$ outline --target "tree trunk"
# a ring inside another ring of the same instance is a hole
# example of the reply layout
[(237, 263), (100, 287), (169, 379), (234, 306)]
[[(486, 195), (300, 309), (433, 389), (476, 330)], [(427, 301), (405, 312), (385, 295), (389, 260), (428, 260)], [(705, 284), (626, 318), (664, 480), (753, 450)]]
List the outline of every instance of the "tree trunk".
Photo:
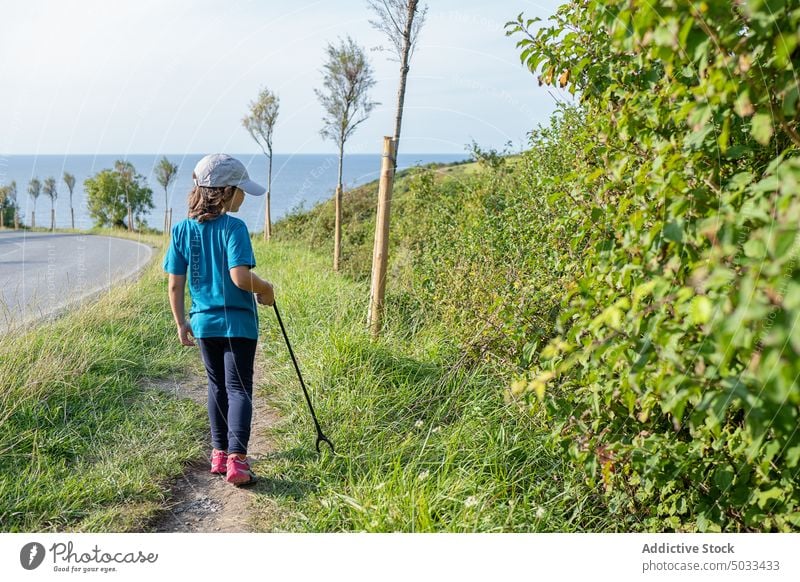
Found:
[(15, 208), (14, 215), (14, 228), (15, 230), (19, 230), (19, 215), (17, 210)]
[(401, 129), (407, 76), (409, 69), (409, 56), (411, 45), (411, 32), (414, 18), (416, 11), (418, 0), (410, 0), (408, 6), (408, 10), (405, 28), (403, 33), (404, 39), (404, 43), (401, 58), (401, 71), (400, 83), (398, 91), (397, 106), (394, 135), (394, 151), (392, 160), (394, 170), (396, 170), (397, 162), (397, 153), (399, 149), (399, 144)]
[(335, 195), (335, 227), (334, 250), (334, 259), (333, 268), (335, 272), (339, 272), (339, 268), (341, 253), (341, 222), (342, 218), (343, 164), (343, 155), (344, 142), (341, 142), (339, 149), (339, 159), (337, 185)]
[(271, 239), (271, 188), (272, 166), (272, 154), (270, 150), (268, 157), (268, 173), (267, 188), (265, 204), (265, 216), (264, 239), (268, 241)]
[(168, 232), (169, 213), (168, 200), (168, 194), (166, 186), (165, 188), (165, 207), (164, 230), (164, 235), (167, 236)]
[(382, 322), (388, 254), (390, 210), (394, 172), (393, 162), (394, 154), (394, 140), (390, 137), (384, 137), (383, 153), (379, 186), (377, 215), (371, 279), (370, 298), (368, 309), (368, 324), (371, 335), (374, 339), (379, 335)]
[(133, 215), (132, 208), (129, 204), (128, 207), (128, 228), (129, 232), (134, 230), (133, 219)]
[(34, 229), (36, 228), (35, 221), (35, 209), (32, 213), (32, 223), (31, 228)]
[(71, 204), (71, 209), (70, 207), (71, 213), (71, 226), (74, 231), (75, 229), (75, 228), (74, 209)]
[(376, 338), (380, 333), (385, 291), (385, 282), (388, 257), (389, 223), (394, 174), (396, 172), (405, 95), (411, 45), (411, 35), (413, 22), (419, 0), (409, 0), (407, 16), (403, 36), (404, 40), (401, 58), (401, 74), (397, 100), (397, 108), (393, 138), (385, 137), (379, 191), (379, 196), (372, 269), (372, 278), (368, 311), (368, 323), (372, 337)]
[(55, 229), (55, 213), (54, 208), (51, 208), (51, 231), (54, 231)]

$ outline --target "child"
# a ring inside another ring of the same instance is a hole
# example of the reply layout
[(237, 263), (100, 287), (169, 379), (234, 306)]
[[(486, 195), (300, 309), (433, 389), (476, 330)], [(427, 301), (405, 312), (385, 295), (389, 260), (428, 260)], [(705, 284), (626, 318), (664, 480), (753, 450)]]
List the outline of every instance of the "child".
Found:
[[(246, 457), (252, 416), (252, 378), (258, 334), (258, 318), (256, 304), (273, 305), (273, 286), (250, 271), (256, 264), (247, 228), (243, 221), (228, 214), (239, 210), (246, 194), (262, 196), (266, 190), (250, 180), (244, 165), (233, 157), (223, 154), (214, 154), (203, 157), (193, 170), (194, 186), (189, 195), (189, 217), (173, 226), (171, 242), (163, 263), (164, 270), (169, 274), (169, 299), (181, 345), (196, 346), (191, 337), (197, 340), (208, 377), (208, 411), (212, 440), (211, 473), (225, 474), (228, 482), (238, 486), (254, 483), (256, 478)], [(187, 270), (189, 274), (189, 289), (192, 300), (190, 321), (185, 320), (184, 298)]]

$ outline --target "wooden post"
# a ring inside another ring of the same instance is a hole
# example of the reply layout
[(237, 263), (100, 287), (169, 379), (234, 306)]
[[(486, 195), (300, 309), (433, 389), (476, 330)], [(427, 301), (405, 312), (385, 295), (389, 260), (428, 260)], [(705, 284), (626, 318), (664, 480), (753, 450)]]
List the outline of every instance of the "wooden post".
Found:
[(395, 143), (392, 137), (385, 136), (384, 139), (379, 188), (375, 238), (373, 256), (370, 298), (368, 313), (368, 324), (372, 338), (377, 338), (381, 329), (385, 291), (389, 236), (390, 211), (394, 172), (394, 159)]
[(335, 220), (334, 245), (333, 270), (338, 273), (341, 251), (341, 240), (342, 198), (342, 191), (341, 187), (337, 185), (335, 192), (334, 199)]
[(265, 212), (264, 239), (265, 241), (269, 241), (271, 238), (271, 227), (270, 204), (271, 193), (268, 188), (266, 193), (265, 206)]

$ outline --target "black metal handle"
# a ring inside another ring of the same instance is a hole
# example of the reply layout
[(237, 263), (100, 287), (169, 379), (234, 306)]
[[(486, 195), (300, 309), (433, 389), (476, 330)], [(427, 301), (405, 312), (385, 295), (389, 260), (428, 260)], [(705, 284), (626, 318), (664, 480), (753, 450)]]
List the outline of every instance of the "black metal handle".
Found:
[(335, 449), (333, 444), (323, 433), (314, 411), (313, 407), (296, 359), (283, 323), (277, 307), (277, 302), (273, 302), (273, 307), (287, 346), (307, 402), (312, 418), (314, 422), (317, 434), (316, 447), (317, 452), (320, 453), (320, 442), (325, 442), (330, 446), (331, 451), (335, 453)]

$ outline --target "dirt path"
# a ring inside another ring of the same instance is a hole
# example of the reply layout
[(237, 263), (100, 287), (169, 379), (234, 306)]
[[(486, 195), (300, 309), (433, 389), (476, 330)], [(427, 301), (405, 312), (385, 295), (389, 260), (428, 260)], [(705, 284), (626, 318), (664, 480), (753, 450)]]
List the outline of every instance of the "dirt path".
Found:
[[(260, 485), (238, 488), (225, 482), (224, 477), (209, 473), (209, 462), (211, 447), (210, 438), (205, 444), (206, 457), (186, 467), (185, 473), (174, 482), (163, 514), (155, 519), (145, 531), (154, 532), (234, 532), (245, 533), (253, 531), (249, 520), (251, 497), (258, 491)], [(275, 451), (274, 445), (266, 436), (267, 429), (279, 420), (277, 412), (266, 404), (258, 394), (263, 372), (262, 352), (258, 350), (254, 374), (254, 407), (250, 442), (248, 446), (250, 458), (255, 461), (255, 470), (259, 469), (257, 463)], [(207, 381), (205, 376), (198, 375), (178, 381), (161, 381), (151, 383), (148, 387), (161, 389), (181, 398), (189, 398), (205, 407), (207, 403)]]

